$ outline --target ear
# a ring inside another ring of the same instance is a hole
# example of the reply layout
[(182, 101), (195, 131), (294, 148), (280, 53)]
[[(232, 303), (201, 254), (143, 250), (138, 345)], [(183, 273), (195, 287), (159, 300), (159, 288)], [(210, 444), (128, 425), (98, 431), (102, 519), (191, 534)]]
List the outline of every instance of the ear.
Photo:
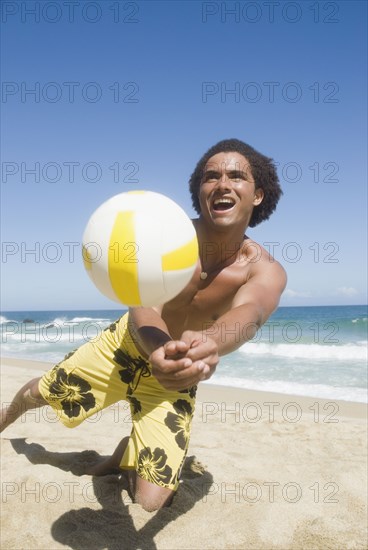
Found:
[(258, 206), (262, 201), (264, 197), (264, 193), (263, 189), (259, 188), (257, 189), (255, 189), (253, 204), (254, 206)]

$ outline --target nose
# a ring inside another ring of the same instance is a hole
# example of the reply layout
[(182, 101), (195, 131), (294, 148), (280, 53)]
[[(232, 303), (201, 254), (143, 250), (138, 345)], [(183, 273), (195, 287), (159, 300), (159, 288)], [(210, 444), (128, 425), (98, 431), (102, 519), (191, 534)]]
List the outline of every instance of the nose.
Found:
[(217, 188), (221, 190), (230, 190), (231, 188), (231, 180), (225, 171), (218, 180), (217, 184)]

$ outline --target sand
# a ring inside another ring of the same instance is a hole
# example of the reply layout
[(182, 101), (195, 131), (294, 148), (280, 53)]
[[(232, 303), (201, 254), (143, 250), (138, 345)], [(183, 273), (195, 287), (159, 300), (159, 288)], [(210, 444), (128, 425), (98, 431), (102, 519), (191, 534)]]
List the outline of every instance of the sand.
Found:
[[(81, 474), (84, 464), (110, 454), (122, 437), (129, 434), (131, 425), (128, 409), (124, 402), (104, 411), (99, 417), (91, 418), (78, 428), (70, 430), (57, 423), (51, 409), (47, 407), (29, 412), (3, 432), (1, 440), (1, 549), (55, 549), (64, 548), (97, 550), (152, 549), (283, 549), (344, 549), (367, 548), (367, 438), (365, 405), (220, 387), (208, 384), (200, 385), (189, 451), (182, 482), (171, 507), (150, 514), (130, 500), (124, 481), (118, 476), (93, 477)], [(48, 368), (48, 364), (3, 358), (1, 368), (1, 403), (9, 402), (19, 387)]]

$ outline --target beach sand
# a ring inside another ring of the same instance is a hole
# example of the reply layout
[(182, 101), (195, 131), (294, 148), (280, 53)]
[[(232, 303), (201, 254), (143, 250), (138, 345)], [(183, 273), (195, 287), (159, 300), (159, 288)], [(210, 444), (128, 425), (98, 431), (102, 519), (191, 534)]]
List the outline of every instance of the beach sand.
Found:
[[(49, 406), (29, 412), (3, 432), (1, 440), (1, 549), (48, 549), (71, 548), (76, 550), (173, 549), (353, 549), (367, 547), (366, 525), (367, 517), (367, 462), (366, 407), (362, 404), (298, 397), (202, 384), (199, 389), (190, 447), (179, 490), (171, 506), (154, 513), (147, 513), (129, 499), (124, 480), (117, 476), (93, 477), (81, 474), (85, 464), (111, 453), (122, 437), (129, 434), (131, 426), (128, 407), (123, 402), (90, 419), (74, 430), (67, 429), (55, 421), (55, 416)], [(22, 385), (48, 368), (47, 363), (3, 358), (1, 368), (1, 402), (8, 402)]]

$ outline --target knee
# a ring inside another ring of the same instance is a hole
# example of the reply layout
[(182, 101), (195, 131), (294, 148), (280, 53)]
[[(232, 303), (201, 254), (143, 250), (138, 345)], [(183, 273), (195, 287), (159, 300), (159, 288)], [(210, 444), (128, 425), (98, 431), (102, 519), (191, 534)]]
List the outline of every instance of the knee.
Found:
[(174, 492), (170, 491), (170, 494), (167, 494), (167, 489), (164, 493), (152, 494), (147, 493), (138, 490), (135, 494), (134, 502), (140, 505), (145, 511), (150, 512), (154, 512), (158, 510), (171, 504)]
[(35, 378), (23, 387), (19, 392), (23, 398), (24, 402), (26, 403), (29, 408), (39, 407), (47, 404), (47, 403), (42, 396), (39, 390), (39, 382), (40, 378)]
[(142, 507), (145, 511), (149, 512), (153, 512), (157, 511), (163, 507), (169, 505), (159, 500), (147, 497), (143, 497), (138, 495), (136, 495), (134, 501)]
[(28, 389), (30, 394), (32, 398), (42, 401), (44, 401), (44, 400), (39, 390), (39, 382), (41, 378), (39, 377), (34, 379), (30, 381)]

